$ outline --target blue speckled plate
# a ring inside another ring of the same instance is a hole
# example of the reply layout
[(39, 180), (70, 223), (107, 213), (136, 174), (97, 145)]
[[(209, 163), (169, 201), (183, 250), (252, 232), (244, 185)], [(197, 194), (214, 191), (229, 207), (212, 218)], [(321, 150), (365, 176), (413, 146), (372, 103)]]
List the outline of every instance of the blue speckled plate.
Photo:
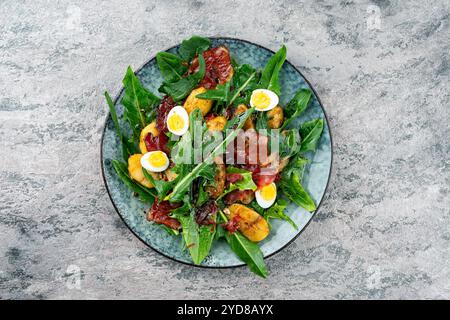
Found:
[[(192, 261), (187, 250), (183, 250), (181, 236), (172, 236), (158, 226), (150, 223), (146, 220), (145, 213), (150, 208), (138, 200), (117, 176), (111, 164), (111, 159), (121, 159), (121, 153), (118, 140), (116, 136), (112, 119), (108, 116), (105, 124), (101, 146), (101, 163), (105, 184), (113, 204), (120, 216), (133, 233), (147, 245), (163, 255), (180, 262), (193, 265)], [(307, 155), (313, 161), (307, 170), (303, 181), (304, 185), (315, 202), (319, 207), (326, 191), (331, 171), (332, 159), (332, 143), (327, 120), (317, 151)], [(272, 220), (273, 229), (268, 237), (260, 243), (264, 256), (268, 257), (281, 250), (294, 240), (308, 224), (314, 215), (291, 203), (287, 209), (287, 213), (300, 228), (296, 231), (289, 223), (279, 220)], [(314, 90), (298, 70), (287, 60), (280, 73), (280, 77), (282, 92), (280, 99), (282, 105), (286, 104), (299, 88), (306, 87), (312, 89), (314, 93), (312, 102), (306, 111), (297, 119), (298, 123), (319, 117), (327, 119), (323, 108)], [(258, 45), (242, 40), (226, 38), (212, 38), (213, 47), (222, 44), (228, 46), (232, 55), (240, 64), (247, 63), (261, 69), (274, 52)], [(208, 267), (233, 267), (244, 265), (222, 240), (214, 244), (211, 254), (203, 261), (201, 266)], [(137, 76), (149, 90), (156, 93), (162, 81), (155, 59), (153, 57), (136, 72)], [(122, 116), (122, 107), (119, 102), (123, 94), (123, 89), (114, 100), (118, 110), (119, 122), (123, 121)], [(177, 52), (178, 46), (166, 50), (170, 52)]]

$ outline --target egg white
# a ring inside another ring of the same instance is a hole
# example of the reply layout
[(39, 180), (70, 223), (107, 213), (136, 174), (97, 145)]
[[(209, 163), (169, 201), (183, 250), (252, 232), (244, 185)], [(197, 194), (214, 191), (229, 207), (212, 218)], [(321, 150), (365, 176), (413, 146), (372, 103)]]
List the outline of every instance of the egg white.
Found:
[[(175, 107), (171, 109), (167, 116), (166, 122), (167, 124), (168, 130), (172, 133), (178, 136), (181, 136), (185, 134), (189, 128), (189, 116), (185, 108), (181, 106), (175, 106)], [(179, 115), (182, 119), (183, 122), (183, 126), (181, 130), (173, 130), (169, 127), (168, 123), (169, 119), (175, 114)]]
[(276, 199), (277, 195), (277, 191), (276, 184), (272, 182), (271, 184), (275, 189), (275, 193), (273, 199), (271, 199), (267, 200), (263, 198), (261, 194), (261, 190), (259, 188), (256, 192), (255, 190), (255, 196), (256, 200), (259, 205), (260, 206), (265, 209), (271, 207), (274, 203)]
[[(142, 167), (149, 171), (154, 172), (160, 172), (165, 171), (168, 167), (170, 163), (168, 158), (166, 154), (162, 151), (152, 151), (145, 153), (141, 158), (141, 163)], [(156, 152), (160, 152), (162, 153), (164, 158), (165, 158), (165, 162), (164, 165), (160, 166), (153, 166), (153, 165), (149, 163), (148, 158), (149, 158), (151, 154), (155, 153)]]
[[(250, 99), (250, 103), (251, 107), (256, 107), (254, 108), (258, 111), (267, 111), (271, 110), (277, 106), (279, 102), (279, 98), (277, 94), (274, 92), (270, 90), (266, 89), (257, 89), (253, 91)], [(269, 98), (269, 106), (266, 108), (262, 109), (255, 106), (253, 102), (253, 96), (260, 92), (264, 92)]]

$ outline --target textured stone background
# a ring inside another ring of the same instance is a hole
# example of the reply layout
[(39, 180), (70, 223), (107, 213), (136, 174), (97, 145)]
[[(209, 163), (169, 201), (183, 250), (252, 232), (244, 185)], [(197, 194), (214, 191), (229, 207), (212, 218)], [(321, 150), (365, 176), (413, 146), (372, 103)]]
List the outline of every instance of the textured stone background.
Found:
[[(448, 1), (278, 1), (150, 1), (40, 1), (2, 0), (0, 4), (0, 182), (0, 298), (262, 298), (387, 298), (450, 298), (450, 78), (450, 21)], [(203, 270), (172, 262), (147, 248), (129, 232), (114, 211), (102, 182), (99, 161), (99, 142), (107, 108), (101, 95), (105, 89), (117, 94), (127, 64), (138, 67), (158, 51), (179, 42), (192, 34), (236, 36), (276, 49), (282, 42), (288, 46), (288, 59), (301, 69), (318, 91), (330, 118), (335, 152), (332, 180), (321, 210), (300, 238), (286, 249), (268, 260), (272, 275), (266, 280), (254, 277), (244, 268), (228, 270)]]

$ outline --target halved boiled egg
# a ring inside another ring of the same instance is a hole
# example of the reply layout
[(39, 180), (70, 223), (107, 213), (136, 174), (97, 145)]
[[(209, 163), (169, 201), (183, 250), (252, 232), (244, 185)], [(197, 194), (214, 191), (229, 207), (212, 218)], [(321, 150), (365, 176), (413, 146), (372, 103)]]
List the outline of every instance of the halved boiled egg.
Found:
[(154, 172), (161, 172), (167, 169), (169, 165), (169, 160), (165, 152), (161, 151), (157, 150), (159, 151), (153, 151), (145, 153), (141, 158), (141, 163), (142, 167), (149, 171)]
[(250, 99), (250, 103), (251, 107), (255, 107), (256, 110), (261, 111), (268, 111), (272, 109), (276, 106), (277, 106), (279, 102), (279, 98), (276, 93), (270, 90), (266, 89), (257, 89), (253, 91)]
[(170, 132), (178, 136), (184, 135), (187, 131), (189, 127), (189, 116), (186, 110), (186, 109), (181, 106), (174, 106), (176, 107), (172, 108), (168, 114), (166, 122), (167, 122), (167, 127)]
[(263, 208), (268, 208), (273, 205), (276, 199), (277, 195), (277, 191), (276, 184), (272, 182), (273, 183), (264, 186), (257, 190), (255, 193), (256, 200), (259, 205)]

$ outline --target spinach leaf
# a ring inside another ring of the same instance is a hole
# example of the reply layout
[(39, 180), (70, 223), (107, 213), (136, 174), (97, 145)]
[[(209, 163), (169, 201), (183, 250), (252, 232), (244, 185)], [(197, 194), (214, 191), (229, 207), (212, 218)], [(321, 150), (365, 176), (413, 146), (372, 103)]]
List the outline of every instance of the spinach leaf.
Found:
[(300, 134), (302, 139), (301, 146), (301, 151), (315, 151), (322, 133), (324, 125), (324, 120), (319, 118), (314, 120), (309, 121), (302, 124), (300, 128)]
[(215, 227), (208, 225), (209, 226), (198, 225), (195, 219), (195, 210), (191, 210), (190, 214), (187, 216), (182, 215), (177, 217), (181, 224), (182, 228), (182, 232), (183, 238), (191, 256), (194, 264), (199, 265), (203, 260), (209, 253), (211, 248), (215, 233)]
[(283, 194), (298, 205), (310, 212), (316, 210), (316, 206), (314, 202), (310, 197), (301, 184), (300, 179), (297, 173), (293, 173), (289, 179), (282, 179), (280, 184)]
[(116, 134), (120, 141), (122, 145), (122, 155), (124, 160), (127, 161), (130, 155), (136, 153), (137, 153), (137, 151), (136, 147), (133, 143), (129, 141), (121, 131), (118, 120), (117, 114), (114, 103), (113, 102), (110, 96), (106, 90), (104, 94), (110, 111), (111, 117), (115, 126)]
[(120, 179), (134, 192), (139, 195), (140, 199), (144, 202), (151, 204), (153, 203), (155, 196), (151, 191), (151, 190), (139, 184), (132, 180), (128, 174), (127, 165), (117, 160), (112, 160), (112, 164)]
[[(260, 276), (264, 278), (268, 277), (268, 271), (264, 262), (264, 258), (261, 250), (257, 244), (251, 241), (246, 238), (238, 231), (231, 234), (225, 231), (224, 235), (233, 252), (244, 262), (245, 262), (251, 271)], [(223, 212), (219, 211), (220, 215), (225, 222), (227, 222), (227, 219)]]
[(285, 119), (281, 129), (285, 128), (287, 126), (306, 109), (310, 100), (312, 94), (309, 89), (304, 88), (299, 90), (285, 107), (284, 112)]
[(211, 41), (207, 38), (202, 37), (198, 36), (193, 36), (189, 39), (185, 40), (183, 40), (181, 44), (178, 52), (182, 59), (186, 62), (190, 62), (196, 55), (200, 55), (200, 54), (208, 49), (210, 45)]
[(235, 139), (239, 131), (243, 126), (248, 117), (254, 112), (254, 108), (250, 108), (245, 112), (239, 115), (239, 121), (236, 129), (228, 133), (228, 134), (221, 143), (217, 145), (207, 157), (202, 162), (198, 164), (185, 176), (177, 183), (173, 189), (172, 193), (168, 196), (170, 201), (173, 202), (183, 196), (183, 194), (187, 191), (193, 180), (200, 176), (208, 176), (204, 174), (206, 170), (210, 170), (211, 164), (215, 156), (222, 154), (229, 143)]
[(160, 99), (144, 88), (130, 67), (129, 66), (123, 80), (124, 90), (124, 95), (122, 98), (121, 102), (124, 107), (124, 117), (129, 123), (132, 129), (134, 139), (138, 139), (140, 131), (146, 126), (146, 113), (150, 113), (160, 102)]
[(161, 73), (165, 81), (170, 82), (174, 82), (182, 79), (184, 75), (188, 69), (187, 65), (183, 63), (182, 59), (178, 56), (174, 54), (166, 52), (159, 52), (156, 56), (156, 60)]
[(286, 58), (286, 47), (283, 45), (269, 60), (266, 65), (262, 72), (262, 75), (260, 81), (261, 86), (274, 92), (279, 96), (281, 92), (279, 81), (279, 73)]
[(300, 135), (297, 129), (289, 129), (291, 130), (286, 130), (282, 132), (279, 136), (280, 145), (279, 148), (279, 153), (281, 158), (290, 157), (296, 154), (300, 151), (301, 145), (301, 140)]
[(272, 219), (279, 219), (287, 221), (294, 228), (298, 230), (298, 226), (295, 223), (288, 215), (284, 213), (285, 208), (287, 207), (287, 203), (284, 201), (280, 199), (272, 206), (266, 210), (263, 216), (266, 219), (270, 226), (269, 220)]
[(185, 98), (198, 84), (203, 78), (205, 74), (205, 60), (201, 54), (199, 57), (199, 71), (193, 74), (187, 76), (175, 82), (168, 82), (166, 81), (160, 86), (159, 91), (168, 95), (172, 97), (175, 101), (179, 101)]

